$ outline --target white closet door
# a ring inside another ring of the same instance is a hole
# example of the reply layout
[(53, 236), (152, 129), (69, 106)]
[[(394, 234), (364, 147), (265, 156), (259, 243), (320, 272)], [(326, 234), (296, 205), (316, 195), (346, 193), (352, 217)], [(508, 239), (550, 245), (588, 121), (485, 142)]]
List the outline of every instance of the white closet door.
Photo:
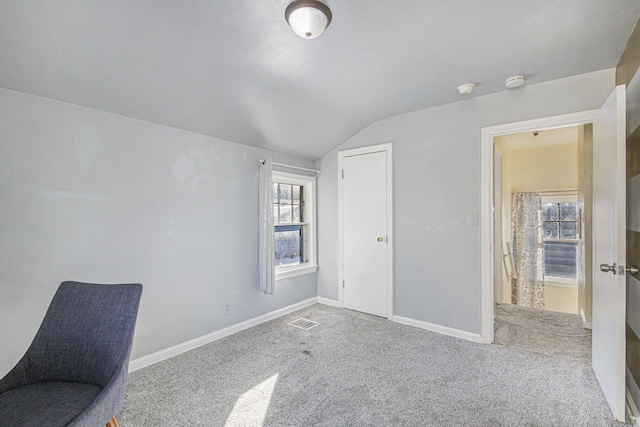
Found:
[(387, 259), (389, 244), (387, 225), (387, 151), (370, 153), (343, 157), (342, 166), (342, 198), (341, 202), (343, 231), (343, 305), (347, 308), (383, 317), (388, 317)]

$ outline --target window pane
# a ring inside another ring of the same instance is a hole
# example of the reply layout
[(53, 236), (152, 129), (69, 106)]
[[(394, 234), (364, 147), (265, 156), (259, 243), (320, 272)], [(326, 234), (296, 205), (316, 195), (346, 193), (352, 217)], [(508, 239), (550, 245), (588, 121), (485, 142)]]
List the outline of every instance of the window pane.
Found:
[(280, 205), (279, 223), (291, 223), (292, 221), (292, 209), (291, 205)]
[(577, 252), (577, 242), (544, 242), (545, 275), (569, 278), (577, 278), (577, 260), (576, 256)]
[(558, 238), (558, 223), (556, 222), (544, 222), (543, 225), (543, 233), (544, 233), (543, 237), (544, 239), (553, 238), (553, 239)]
[(278, 205), (274, 205), (273, 208), (274, 218), (274, 222), (276, 225), (279, 221), (278, 206)]
[(542, 205), (542, 209), (543, 221), (552, 221), (557, 220), (558, 216), (558, 205), (555, 203), (548, 203)]
[(301, 226), (277, 226), (275, 229), (275, 267), (281, 266), (301, 264), (302, 260), (302, 239)]
[(278, 185), (277, 183), (273, 183), (273, 188), (274, 186), (273, 193), (273, 203), (278, 203)]
[(301, 190), (300, 186), (294, 185), (292, 188), (292, 193), (293, 203), (295, 204), (299, 204), (300, 202), (300, 196)]
[(577, 222), (561, 222), (560, 225), (560, 238), (563, 239), (576, 239), (577, 237)]
[(300, 205), (295, 205), (293, 206), (292, 215), (292, 222), (301, 222), (300, 211)]
[(279, 184), (280, 190), (280, 203), (289, 204), (291, 204), (292, 189), (291, 188), (292, 186), (288, 184)]
[(562, 203), (558, 206), (560, 206), (560, 220), (564, 221), (569, 220), (577, 220), (577, 208), (576, 204), (570, 203)]

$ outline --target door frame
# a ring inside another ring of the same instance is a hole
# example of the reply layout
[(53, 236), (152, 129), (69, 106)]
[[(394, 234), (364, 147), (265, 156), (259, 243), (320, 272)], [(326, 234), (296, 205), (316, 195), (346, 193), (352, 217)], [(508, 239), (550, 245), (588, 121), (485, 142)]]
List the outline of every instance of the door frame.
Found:
[(481, 306), (482, 332), (482, 342), (490, 344), (494, 342), (494, 273), (496, 252), (494, 248), (493, 204), (494, 196), (494, 137), (516, 133), (539, 131), (572, 126), (591, 124), (595, 117), (598, 109), (510, 123), (482, 128), (480, 153), (481, 157)]
[(503, 154), (495, 152), (494, 146), (494, 175), (493, 184), (494, 182), (493, 193), (494, 235), (494, 245), (496, 252), (501, 256), (494, 256), (494, 302), (497, 298), (501, 303), (504, 299), (504, 289), (505, 283), (503, 283), (503, 264), (505, 260), (503, 246), (504, 238), (502, 235), (503, 224), (502, 223), (502, 162)]
[(387, 299), (387, 320), (393, 320), (394, 310), (394, 272), (393, 268), (394, 264), (393, 259), (394, 238), (393, 227), (393, 171), (392, 143), (383, 144), (341, 151), (338, 152), (338, 254), (338, 299), (340, 307), (344, 307), (344, 301), (343, 250), (343, 187), (342, 174), (344, 157), (369, 154), (380, 152), (386, 152), (387, 159), (386, 176), (386, 190), (387, 212), (386, 218), (387, 236), (387, 255), (386, 259), (387, 275), (386, 279)]

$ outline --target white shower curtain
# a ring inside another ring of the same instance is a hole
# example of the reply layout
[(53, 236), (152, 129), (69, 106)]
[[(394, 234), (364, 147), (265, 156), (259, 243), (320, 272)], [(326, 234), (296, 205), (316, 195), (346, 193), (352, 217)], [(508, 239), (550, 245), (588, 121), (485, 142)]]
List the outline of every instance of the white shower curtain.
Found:
[(272, 159), (268, 158), (264, 162), (260, 164), (259, 181), (259, 275), (260, 289), (267, 294), (275, 294), (275, 262), (273, 200)]
[(512, 208), (512, 230), (513, 252), (515, 267), (515, 276), (512, 280), (512, 303), (523, 306), (544, 309), (544, 252), (541, 197), (540, 193), (514, 193)]

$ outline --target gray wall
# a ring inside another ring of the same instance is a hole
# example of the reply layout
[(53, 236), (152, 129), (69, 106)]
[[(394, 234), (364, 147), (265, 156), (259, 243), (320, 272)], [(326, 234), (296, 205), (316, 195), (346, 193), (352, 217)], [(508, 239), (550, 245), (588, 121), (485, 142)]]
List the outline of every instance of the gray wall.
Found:
[[(313, 162), (59, 102), (0, 89), (0, 326), (0, 377), (10, 370), (27, 348), (59, 283), (65, 279), (104, 283), (141, 282), (144, 287), (132, 358), (146, 355), (317, 295), (315, 273), (278, 282), (278, 294), (270, 297), (258, 291), (257, 251), (258, 243), (258, 159), (271, 155), (278, 162), (313, 168)], [(222, 314), (225, 303), (232, 305), (230, 315)]]
[(481, 333), (481, 308), (480, 227), (467, 225), (467, 214), (480, 212), (480, 143), (482, 127), (599, 108), (614, 87), (614, 70), (611, 69), (524, 87), (385, 119), (371, 125), (315, 163), (322, 171), (318, 179), (319, 209), (319, 242), (320, 268), (318, 272), (318, 293), (321, 298), (338, 299), (337, 264), (337, 151), (394, 141), (395, 315), (477, 334)]

